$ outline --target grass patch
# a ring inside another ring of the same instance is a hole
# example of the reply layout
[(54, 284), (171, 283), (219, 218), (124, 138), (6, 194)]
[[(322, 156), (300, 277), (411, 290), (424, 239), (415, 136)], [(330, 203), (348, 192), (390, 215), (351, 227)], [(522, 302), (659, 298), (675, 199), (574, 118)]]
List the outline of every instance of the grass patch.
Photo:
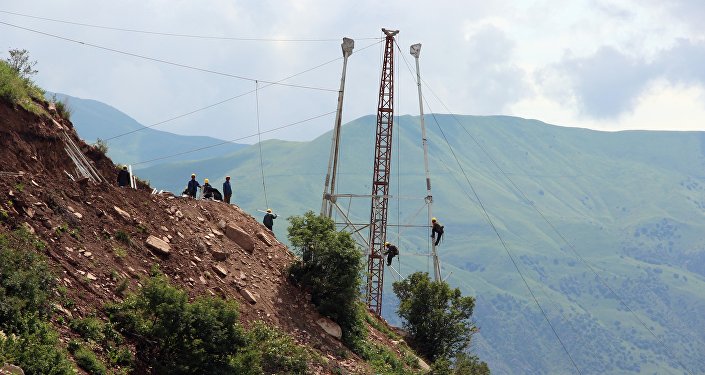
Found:
[(28, 78), (22, 78), (18, 72), (12, 68), (8, 62), (4, 61), (0, 61), (0, 99), (7, 101), (15, 106), (19, 106), (31, 112), (38, 114), (47, 113), (41, 106), (37, 105), (34, 101), (44, 102), (44, 91), (37, 86)]
[(108, 371), (105, 365), (96, 355), (91, 349), (75, 341), (73, 341), (68, 344), (69, 350), (73, 355), (76, 362), (79, 366), (91, 375), (106, 375)]
[(128, 246), (132, 245), (131, 244), (131, 240), (129, 234), (121, 230), (117, 230), (115, 234), (115, 238), (120, 242)]

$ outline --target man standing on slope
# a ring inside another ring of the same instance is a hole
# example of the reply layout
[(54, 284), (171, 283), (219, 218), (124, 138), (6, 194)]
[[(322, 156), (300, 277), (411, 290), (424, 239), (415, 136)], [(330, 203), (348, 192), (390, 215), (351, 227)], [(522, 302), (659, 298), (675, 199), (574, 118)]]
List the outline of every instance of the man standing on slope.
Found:
[[(444, 232), (444, 226), (439, 223), (435, 217), (433, 218), (432, 219), (432, 231), (431, 238), (432, 236), (432, 241), (435, 240), (435, 242), (434, 246), (438, 246), (440, 242)], [(436, 237), (437, 234), (437, 239)]]
[(267, 209), (265, 215), (263, 219), (263, 224), (271, 231), (273, 231), (273, 220), (277, 218), (277, 215), (272, 213), (272, 209)]
[(224, 202), (228, 204), (230, 204), (230, 200), (232, 195), (232, 190), (230, 182), (230, 176), (226, 176), (226, 180), (223, 184), (223, 188)]
[(187, 188), (187, 192), (188, 196), (192, 198), (196, 198), (197, 194), (197, 189), (200, 188), (200, 185), (196, 179), (196, 175), (192, 173), (191, 178), (191, 179), (188, 183)]
[(130, 174), (127, 169), (127, 166), (123, 166), (123, 167), (119, 172), (117, 178), (117, 182), (119, 187), (123, 187), (131, 185), (130, 184)]

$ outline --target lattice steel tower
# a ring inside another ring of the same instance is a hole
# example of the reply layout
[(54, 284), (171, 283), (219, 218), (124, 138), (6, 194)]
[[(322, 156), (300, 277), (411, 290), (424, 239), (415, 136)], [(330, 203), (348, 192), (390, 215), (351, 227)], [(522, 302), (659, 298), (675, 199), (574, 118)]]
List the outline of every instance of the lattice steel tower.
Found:
[(367, 307), (381, 316), (384, 272), (384, 264), (383, 253), (386, 236), (389, 184), (391, 164), (393, 119), (394, 65), (393, 57), (394, 47), (394, 36), (398, 34), (398, 30), (390, 30), (382, 29), (386, 37), (378, 104), (374, 167), (374, 173), (372, 183), (372, 192), (369, 240), (368, 273), (366, 296)]

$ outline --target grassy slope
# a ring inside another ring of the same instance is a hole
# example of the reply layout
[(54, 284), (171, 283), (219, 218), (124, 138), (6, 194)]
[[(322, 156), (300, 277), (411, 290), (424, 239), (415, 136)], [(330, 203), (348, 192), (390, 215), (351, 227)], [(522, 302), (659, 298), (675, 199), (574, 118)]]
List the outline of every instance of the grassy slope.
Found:
[[(608, 133), (551, 126), (535, 121), (506, 117), (460, 117), (465, 130), (449, 116), (436, 117), (481, 201), (582, 373), (668, 372), (679, 367), (679, 361), (695, 372), (705, 371), (705, 365), (695, 353), (705, 345), (703, 330), (705, 319), (699, 312), (705, 305), (705, 258), (702, 238), (705, 203), (701, 132), (630, 132)], [(439, 250), (449, 283), (479, 297), (475, 317), (482, 330), (474, 347), (497, 373), (571, 373), (572, 367), (478, 206), (475, 197), (430, 115), (428, 123), (435, 214), (446, 227), (448, 238)], [(180, 191), (193, 170), (219, 186), (225, 174), (233, 176), (236, 202), (254, 214), (268, 205), (286, 217), (319, 207), (330, 144), (329, 133), (309, 143), (267, 141), (262, 144), (268, 203), (264, 199), (258, 147), (246, 148), (213, 160), (166, 164), (140, 171), (140, 176), (161, 187)], [(340, 181), (345, 193), (369, 194), (375, 117), (364, 117), (344, 126)], [(418, 119), (406, 116), (397, 121), (391, 194), (423, 198), (425, 191)], [(424, 230), (389, 228), (389, 239), (402, 245), (401, 273), (427, 269), (427, 234)], [(390, 202), (390, 221), (407, 223), (424, 203), (418, 199)], [(660, 345), (602, 284), (608, 284), (666, 345)], [(369, 201), (352, 201), (353, 217), (365, 222), (369, 214)], [(394, 309), (390, 287), (385, 310), (391, 320)], [(280, 219), (274, 227), (279, 238), (285, 238), (285, 223)], [(602, 281), (572, 252), (571, 247), (598, 272)], [(423, 224), (426, 213), (422, 211), (413, 223)], [(492, 156), (490, 160), (472, 137)], [(386, 282), (394, 281), (391, 273), (387, 273)], [(536, 209), (551, 221), (547, 224)]]

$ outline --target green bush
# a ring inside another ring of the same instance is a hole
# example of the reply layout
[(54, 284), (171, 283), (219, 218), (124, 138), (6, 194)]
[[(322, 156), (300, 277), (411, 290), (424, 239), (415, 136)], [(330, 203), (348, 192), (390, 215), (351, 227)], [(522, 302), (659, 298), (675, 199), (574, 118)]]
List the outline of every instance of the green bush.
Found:
[(66, 352), (62, 347), (57, 335), (50, 323), (41, 321), (35, 318), (27, 320), (27, 328), (18, 334), (8, 334), (6, 338), (0, 337), (0, 363), (12, 363), (21, 367), (27, 375), (36, 374), (74, 375), (73, 367)]
[(138, 357), (142, 362), (151, 366), (156, 373), (183, 374), (206, 373), (233, 373), (233, 366), (231, 361), (237, 350), (246, 344), (245, 334), (237, 322), (238, 316), (237, 305), (231, 301), (225, 301), (209, 297), (201, 297), (190, 303), (186, 293), (170, 285), (164, 275), (158, 275), (149, 279), (139, 293), (130, 296), (122, 303), (108, 305), (106, 309), (111, 320), (119, 331), (136, 339)]
[(76, 342), (71, 342), (69, 345), (69, 349), (72, 353), (77, 364), (88, 373), (92, 375), (103, 375), (107, 374), (107, 369), (105, 365), (95, 354), (91, 349)]
[(360, 275), (362, 271), (362, 255), (356, 248), (355, 243), (348, 232), (336, 232), (334, 222), (330, 219), (319, 216), (310, 211), (303, 216), (296, 216), (289, 218), (288, 236), (292, 244), (301, 256), (300, 260), (292, 264), (290, 272), (291, 279), (311, 292), (312, 300), (320, 313), (331, 318), (341, 326), (343, 334), (343, 342), (351, 349), (359, 354), (364, 351), (364, 340), (366, 336), (363, 313), (359, 304), (360, 292)]
[(88, 317), (84, 318), (78, 318), (71, 321), (69, 325), (72, 330), (77, 333), (82, 337), (87, 340), (91, 340), (95, 342), (101, 342), (105, 339), (104, 330), (104, 325), (98, 318), (94, 317)]
[[(256, 370), (255, 372), (270, 374), (303, 374), (307, 373), (307, 362), (309, 357), (304, 348), (299, 346), (293, 341), (291, 337), (281, 332), (275, 328), (267, 326), (264, 322), (258, 321), (253, 326), (247, 334), (247, 338), (248, 344), (247, 349), (241, 351), (233, 362), (237, 364), (247, 363), (251, 370)], [(242, 368), (236, 368), (238, 373), (247, 369), (244, 365)], [(253, 365), (257, 367), (252, 368)]]
[(27, 328), (27, 320), (34, 316), (41, 320), (47, 320), (52, 309), (49, 299), (53, 292), (55, 285), (55, 280), (42, 256), (36, 252), (46, 246), (23, 228), (8, 234), (0, 235), (0, 329), (8, 333), (20, 333)]
[(26, 109), (35, 113), (39, 113), (43, 110), (38, 106), (34, 104), (33, 100), (44, 101), (44, 92), (28, 78), (24, 78), (8, 61), (0, 61), (0, 99), (4, 100), (14, 105), (19, 105)]
[(0, 234), (0, 331), (4, 332), (6, 336), (0, 336), (0, 363), (13, 363), (23, 368), (26, 374), (74, 374), (66, 352), (62, 347), (57, 334), (49, 322), (51, 307), (50, 297), (54, 294), (55, 287), (54, 282), (55, 278), (50, 271), (43, 257), (37, 252), (44, 249), (45, 244), (23, 229), (10, 233)]
[(462, 297), (459, 289), (451, 289), (447, 283), (441, 281), (437, 282), (430, 280), (428, 273), (416, 272), (400, 282), (393, 282), (393, 289), (400, 301), (397, 311), (403, 322), (403, 326), (410, 336), (410, 345), (414, 348), (423, 356), (434, 362), (438, 359), (453, 358), (468, 347), (476, 328), (470, 320), (474, 307), (474, 297)]

